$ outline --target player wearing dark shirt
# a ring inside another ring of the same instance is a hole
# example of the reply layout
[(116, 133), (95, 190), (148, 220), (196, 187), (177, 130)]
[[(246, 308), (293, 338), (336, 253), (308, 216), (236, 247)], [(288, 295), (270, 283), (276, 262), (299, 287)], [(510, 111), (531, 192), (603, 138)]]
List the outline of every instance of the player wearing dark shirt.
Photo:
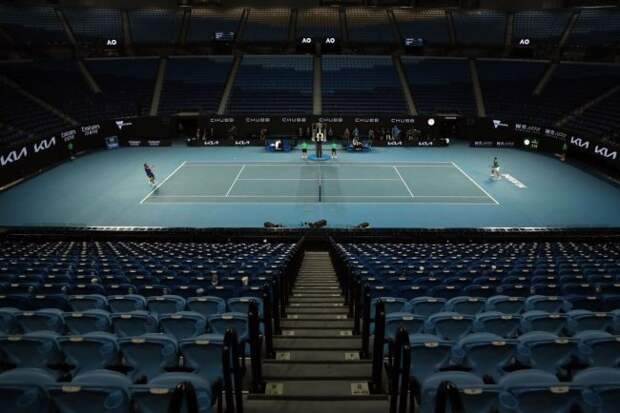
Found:
[(145, 172), (150, 184), (153, 186), (155, 186), (156, 182), (155, 176), (153, 171), (153, 167), (150, 165), (146, 163), (144, 163), (144, 168)]
[(496, 156), (493, 160), (492, 164), (491, 173), (492, 177), (496, 179), (500, 179), (501, 178), (500, 171), (500, 166), (497, 158)]

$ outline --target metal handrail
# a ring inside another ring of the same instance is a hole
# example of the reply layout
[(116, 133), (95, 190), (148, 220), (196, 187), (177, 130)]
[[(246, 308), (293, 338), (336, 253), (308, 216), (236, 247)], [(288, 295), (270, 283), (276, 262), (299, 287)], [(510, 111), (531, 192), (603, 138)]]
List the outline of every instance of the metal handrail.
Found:
[(367, 359), (370, 357), (370, 352), (369, 354), (370, 346), (370, 304), (371, 299), (370, 288), (365, 284), (363, 288), (362, 313), (362, 344), (361, 357)]
[(373, 392), (378, 393), (381, 391), (381, 385), (384, 355), (385, 333), (385, 303), (380, 299), (376, 304), (374, 321), (375, 319), (374, 330), (374, 340), (372, 358), (372, 376)]
[(262, 297), (263, 301), (263, 317), (265, 341), (265, 349), (267, 358), (274, 358), (275, 356), (273, 341), (274, 329), (274, 317), (272, 312), (273, 306), (273, 299), (272, 288), (270, 284), (268, 284), (263, 287)]
[(390, 413), (405, 413), (407, 408), (407, 396), (409, 389), (409, 383), (411, 359), (411, 353), (409, 339), (409, 335), (406, 329), (400, 328), (396, 336), (394, 346), (394, 362), (392, 366), (390, 385)]
[(263, 391), (262, 372), (262, 349), (260, 333), (260, 321), (258, 304), (255, 300), (251, 300), (249, 304), (248, 316), (249, 320), (250, 351), (251, 365), (251, 371), (252, 381), (251, 385), (253, 393), (259, 393)]
[(226, 406), (226, 413), (243, 413), (243, 408), (241, 381), (241, 368), (239, 362), (239, 343), (236, 331), (232, 329), (228, 329), (224, 336), (224, 346), (222, 356), (224, 383)]
[(188, 381), (185, 381), (178, 384), (174, 389), (168, 408), (168, 413), (180, 413), (182, 410), (184, 400), (186, 403), (188, 413), (199, 413), (196, 391), (192, 383)]
[(455, 384), (449, 381), (442, 381), (439, 385), (437, 391), (435, 401), (435, 413), (446, 413), (448, 404), (449, 403), (451, 413), (465, 413), (464, 405), (459, 392)]

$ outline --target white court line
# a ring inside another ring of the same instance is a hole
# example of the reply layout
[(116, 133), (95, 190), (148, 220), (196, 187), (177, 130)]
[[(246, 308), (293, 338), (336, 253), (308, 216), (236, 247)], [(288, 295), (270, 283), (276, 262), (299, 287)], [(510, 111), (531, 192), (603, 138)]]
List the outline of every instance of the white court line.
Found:
[(458, 170), (468, 179), (474, 184), (484, 193), (496, 204), (499, 205), (501, 204), (493, 197), (483, 188), (472, 178), (457, 165), (456, 163), (452, 162), (452, 165)]
[(410, 188), (407, 184), (398, 170), (399, 169), (395, 166), (393, 166), (393, 167), (395, 171), (398, 175), (401, 181), (406, 188), (412, 198), (414, 198), (414, 195)]
[[(294, 161), (284, 162), (262, 161), (257, 161), (245, 162), (241, 161), (237, 162), (223, 161), (186, 161), (188, 165), (187, 166), (215, 165), (219, 166), (226, 165), (233, 165), (237, 166), (241, 164), (261, 166), (267, 166), (272, 165), (276, 166), (295, 165), (303, 166), (314, 165), (318, 167), (321, 163), (303, 163)], [(427, 165), (431, 166), (436, 165), (446, 165), (450, 166), (452, 162), (440, 161), (434, 161), (430, 162), (420, 161), (402, 161), (380, 162), (354, 162), (340, 161), (335, 165), (355, 165), (366, 166), (370, 165), (375, 166), (384, 166), (391, 167), (395, 164), (409, 164), (423, 166)], [(331, 163), (327, 163), (326, 165), (331, 165)]]
[(185, 161), (182, 163), (174, 170), (160, 183), (149, 193), (140, 201), (140, 204), (143, 204), (146, 200), (148, 198), (156, 191), (169, 179), (180, 169), (185, 165), (187, 161)]
[(393, 178), (240, 178), (239, 181), (320, 181), (318, 180), (327, 181), (399, 181), (399, 179)]
[[(286, 198), (290, 197), (297, 198), (315, 198), (315, 195), (263, 195), (249, 194), (247, 195), (228, 195), (230, 196), (222, 195), (155, 195), (150, 198), (264, 198)], [(410, 198), (410, 196), (404, 195), (383, 195), (379, 196), (375, 195), (325, 195), (325, 197), (330, 198), (390, 198), (388, 199), (397, 198)], [(468, 199), (472, 198), (488, 199), (488, 196), (442, 196), (429, 195), (425, 196), (414, 196), (414, 198), (441, 198), (448, 199), (452, 198), (461, 199)]]
[(229, 197), (230, 193), (235, 185), (239, 179), (239, 178), (246, 166), (246, 164), (243, 164), (235, 178), (224, 197)]
[[(269, 202), (261, 202), (261, 205), (288, 205), (311, 204), (331, 204), (338, 205), (342, 204), (357, 205), (394, 205), (409, 206), (432, 205), (455, 206), (470, 206), (474, 205), (481, 206), (485, 205), (495, 207), (496, 205), (490, 202), (416, 202), (412, 201), (408, 202), (373, 201), (361, 202), (335, 201), (314, 201), (310, 202), (304, 201), (297, 202), (275, 201)], [(194, 202), (188, 201), (182, 201), (178, 202), (172, 201), (160, 201), (149, 203), (152, 204), (177, 205), (243, 205), (255, 207), (256, 203), (235, 201), (219, 202), (215, 201), (211, 202), (207, 201)], [(405, 199), (411, 199), (410, 197), (406, 196)], [(418, 199), (417, 195), (414, 199)]]

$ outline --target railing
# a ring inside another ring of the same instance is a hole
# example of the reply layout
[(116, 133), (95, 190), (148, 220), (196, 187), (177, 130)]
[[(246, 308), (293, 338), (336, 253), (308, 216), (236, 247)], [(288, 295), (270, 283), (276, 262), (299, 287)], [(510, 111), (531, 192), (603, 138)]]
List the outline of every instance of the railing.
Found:
[(293, 255), (285, 267), (284, 272), (279, 278), (279, 282), (273, 290), (275, 299), (274, 300), (274, 316), (277, 312), (277, 320), (274, 324), (275, 328), (275, 334), (281, 334), (280, 320), (286, 316), (286, 309), (292, 289), (303, 259), (303, 245), (305, 241), (305, 235), (295, 244)]
[(337, 245), (333, 238), (329, 236), (329, 253), (335, 269), (342, 290), (345, 298), (345, 302), (348, 307), (348, 316), (354, 319), (353, 334), (359, 336), (361, 332), (360, 323), (361, 313), (360, 315), (361, 301), (359, 296), (361, 293), (361, 287), (358, 282), (354, 279), (352, 272), (339, 253)]
[(224, 346), (222, 356), (225, 398), (226, 404), (226, 413), (243, 413), (242, 387), (241, 386), (242, 373), (239, 361), (239, 343), (237, 334), (234, 330), (228, 329), (225, 334), (224, 339)]
[(195, 389), (192, 383), (188, 381), (185, 381), (178, 384), (174, 389), (168, 408), (168, 413), (181, 413), (183, 405), (186, 405), (186, 413), (198, 413), (199, 411), (197, 398)]
[(407, 409), (407, 400), (410, 388), (410, 377), (411, 351), (407, 329), (401, 328), (396, 335), (394, 346), (393, 363), (391, 367), (390, 394), (390, 413), (406, 413)]
[(381, 299), (376, 304), (374, 322), (374, 338), (372, 358), (372, 387), (374, 393), (380, 393), (382, 390), (382, 376), (384, 356), (385, 332), (385, 304)]
[(434, 413), (446, 413), (448, 404), (449, 403), (451, 413), (465, 413), (465, 411), (461, 397), (461, 396), (455, 384), (449, 381), (444, 381), (439, 384), (436, 395)]
[[(359, 290), (362, 294), (359, 294), (359, 304), (357, 307), (361, 312), (361, 320), (362, 324), (361, 328), (362, 338), (362, 346), (361, 357), (368, 359), (370, 356), (369, 348), (370, 350), (370, 310), (371, 312), (370, 306), (371, 296), (369, 287), (360, 283), (361, 287)], [(356, 314), (356, 317), (358, 317), (359, 310)]]
[[(262, 376), (262, 349), (260, 331), (260, 318), (258, 305), (256, 301), (252, 300), (249, 304), (249, 309), (248, 313), (249, 321), (250, 358), (251, 360), (251, 372), (252, 380), (251, 387), (253, 393), (259, 393), (263, 391), (264, 387)], [(265, 314), (265, 319), (267, 318)]]
[(273, 342), (273, 338), (276, 321), (279, 329), (279, 315), (277, 318), (273, 310), (275, 306), (273, 304), (273, 288), (271, 284), (266, 284), (263, 288), (262, 296), (263, 302), (263, 316), (265, 340), (265, 349), (267, 358), (274, 358), (275, 356)]

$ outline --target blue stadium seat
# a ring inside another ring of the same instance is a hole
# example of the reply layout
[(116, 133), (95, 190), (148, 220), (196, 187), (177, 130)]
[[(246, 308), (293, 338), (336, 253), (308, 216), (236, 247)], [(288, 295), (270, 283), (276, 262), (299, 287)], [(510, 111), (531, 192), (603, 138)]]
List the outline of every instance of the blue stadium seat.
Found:
[(247, 314), (231, 312), (209, 316), (207, 320), (208, 325), (211, 332), (223, 336), (229, 328), (236, 331), (240, 343), (249, 340), (249, 323)]
[(404, 307), (402, 311), (414, 313), (414, 314), (424, 316), (429, 316), (436, 313), (441, 312), (445, 306), (446, 300), (442, 298), (428, 297), (419, 297), (411, 299)]
[(523, 311), (525, 303), (525, 299), (522, 297), (511, 297), (500, 295), (496, 295), (487, 299), (485, 306), (486, 311), (495, 311), (507, 314), (519, 315)]
[(511, 314), (507, 314), (496, 311), (489, 311), (487, 312), (480, 313), (475, 316), (473, 330), (476, 332), (486, 332), (498, 335), (505, 338), (512, 338), (518, 335), (518, 333), (521, 323), (521, 319), (519, 316)]
[(139, 336), (144, 334), (157, 332), (158, 325), (156, 317), (149, 313), (144, 311), (132, 311), (134, 312), (122, 313), (115, 313), (111, 315), (113, 331), (119, 337), (130, 337)]
[(195, 337), (205, 333), (206, 321), (205, 317), (198, 313), (187, 311), (181, 311), (174, 313), (166, 314), (159, 316), (159, 325), (162, 332), (172, 336), (178, 340)]
[(609, 333), (602, 331), (583, 331), (575, 334), (574, 339), (578, 340), (578, 356), (580, 361), (588, 366), (597, 367), (620, 367), (620, 339), (616, 336), (614, 336)]
[(18, 368), (1, 373), (0, 376), (0, 400), (2, 400), (2, 409), (8, 412), (21, 413), (38, 413), (51, 411), (52, 407), (47, 388), (56, 382), (56, 377), (45, 370), (33, 368)]
[[(174, 373), (165, 373), (156, 377), (146, 386), (135, 386), (131, 389), (133, 399), (138, 411), (146, 413), (168, 413), (171, 399), (174, 388), (179, 384), (184, 382), (188, 382), (192, 383), (196, 394), (198, 413), (212, 413), (212, 396), (211, 383), (194, 374), (176, 372)], [(181, 411), (186, 411), (188, 407), (185, 399), (180, 406)]]
[(521, 325), (520, 329), (522, 333), (525, 333), (533, 331), (544, 331), (560, 335), (565, 331), (568, 322), (568, 318), (566, 314), (556, 313), (551, 313), (544, 311), (534, 310), (523, 313), (521, 320)]
[(473, 327), (473, 318), (472, 316), (451, 312), (441, 312), (429, 316), (425, 324), (425, 331), (431, 334), (435, 334), (447, 340), (458, 340), (471, 332)]
[(107, 310), (108, 304), (106, 297), (102, 295), (81, 295), (71, 296), (67, 299), (71, 308), (73, 312), (81, 312), (94, 309)]
[(139, 295), (129, 294), (127, 295), (113, 295), (108, 297), (108, 304), (112, 313), (123, 313), (135, 311), (141, 311), (146, 309), (146, 299)]
[(427, 378), (441, 369), (449, 366), (450, 364), (452, 341), (445, 340), (438, 336), (426, 334), (414, 334), (409, 336), (411, 351), (411, 366), (410, 375), (420, 384)]
[(104, 332), (109, 332), (111, 329), (111, 321), (110, 314), (106, 311), (98, 309), (93, 309), (79, 312), (64, 313), (63, 317), (65, 322), (66, 328), (69, 334), (78, 335), (99, 331)]
[(567, 413), (573, 411), (573, 406), (578, 406), (580, 401), (580, 391), (560, 382), (554, 375), (544, 371), (536, 370), (523, 370), (511, 373), (505, 376), (500, 380), (499, 385), (504, 389), (499, 396), (500, 404), (500, 411), (515, 412), (543, 411), (557, 413)]
[(517, 344), (517, 340), (505, 339), (492, 333), (473, 333), (459, 340), (452, 349), (452, 364), (458, 365), (468, 368), (473, 373), (479, 377), (489, 377), (496, 383), (505, 372), (503, 368), (512, 364), (515, 357)]
[(610, 313), (593, 312), (586, 310), (573, 310), (567, 313), (568, 319), (566, 329), (569, 335), (574, 335), (580, 332), (590, 330), (611, 331), (613, 327), (613, 317)]
[(594, 367), (582, 371), (576, 374), (573, 379), (572, 383), (577, 386), (585, 386), (586, 388), (583, 392), (583, 398), (582, 407), (585, 412), (611, 413), (617, 411), (620, 400), (620, 370), (616, 368), (602, 367)]
[(404, 312), (394, 312), (386, 315), (385, 320), (385, 336), (388, 341), (393, 341), (400, 328), (404, 328), (409, 334), (414, 334), (423, 333), (425, 320), (425, 317), (422, 316)]
[(121, 373), (107, 370), (92, 370), (74, 377), (71, 383), (54, 385), (50, 387), (50, 393), (58, 410), (64, 413), (90, 412), (95, 413), (123, 413), (131, 411), (131, 402), (130, 389), (132, 384), (130, 379)]
[(204, 317), (208, 317), (211, 315), (226, 312), (226, 302), (224, 299), (217, 297), (203, 296), (198, 297), (192, 297), (188, 298), (186, 306), (189, 311), (193, 311), (203, 315)]
[(15, 316), (20, 310), (13, 308), (4, 307), (0, 309), (0, 333), (5, 334), (9, 334), (14, 333), (16, 329), (15, 320)]
[(60, 337), (58, 341), (61, 348), (66, 357), (67, 364), (73, 366), (71, 372), (74, 376), (91, 370), (104, 369), (109, 366), (114, 366), (119, 364), (119, 350), (116, 336), (112, 334), (104, 332), (92, 332), (81, 335), (76, 335)]
[(178, 345), (175, 339), (165, 334), (157, 333), (150, 333), (139, 336), (122, 338), (118, 340), (119, 345), (123, 358), (123, 364), (133, 369), (128, 373), (134, 382), (145, 377), (149, 381), (155, 377), (166, 372), (166, 369), (178, 366)]
[(165, 295), (161, 296), (155, 296), (147, 298), (147, 309), (151, 312), (156, 315), (161, 315), (179, 312), (185, 310), (185, 300), (183, 297), (172, 295)]
[(15, 322), (19, 330), (23, 333), (29, 333), (39, 331), (51, 331), (62, 334), (65, 330), (64, 320), (62, 311), (57, 309), (42, 309), (44, 310), (32, 311), (23, 311), (15, 314)]
[(442, 372), (436, 373), (425, 379), (421, 386), (421, 399), (420, 412), (429, 413), (435, 412), (435, 401), (438, 387), (442, 382), (446, 381), (450, 382), (459, 388), (471, 388), (473, 387), (478, 388), (484, 385), (483, 381), (478, 375), (466, 372), (458, 371), (452, 371), (448, 372)]
[(206, 334), (195, 338), (182, 340), (179, 344), (180, 351), (184, 358), (186, 367), (193, 369), (193, 372), (211, 383), (215, 383), (223, 379), (222, 366), (223, 336), (218, 334)]
[(556, 374), (562, 371), (567, 365), (573, 361), (576, 356), (577, 341), (567, 338), (561, 338), (554, 334), (547, 332), (534, 331), (522, 335), (518, 337), (519, 343), (517, 347), (517, 360), (522, 364), (531, 368), (543, 370), (552, 374)]
[(484, 310), (485, 304), (485, 299), (478, 297), (459, 296), (449, 299), (444, 307), (446, 311), (470, 315), (474, 315)]
[(62, 362), (63, 356), (58, 344), (59, 335), (57, 333), (45, 331), (41, 331), (20, 335), (13, 335), (0, 337), (0, 350), (4, 362), (11, 365), (21, 368), (27, 367), (38, 368), (49, 370), (49, 365), (57, 365)]

